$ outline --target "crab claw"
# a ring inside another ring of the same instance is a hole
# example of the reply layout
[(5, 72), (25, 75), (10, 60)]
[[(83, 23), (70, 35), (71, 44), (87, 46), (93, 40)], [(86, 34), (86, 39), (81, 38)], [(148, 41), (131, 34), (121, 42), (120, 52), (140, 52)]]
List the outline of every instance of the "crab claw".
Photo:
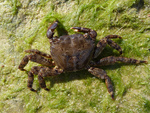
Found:
[[(69, 29), (74, 29), (75, 32), (80, 32), (79, 27), (72, 27)], [(81, 29), (81, 28), (80, 27), (80, 29)]]
[(80, 32), (87, 33), (91, 31), (92, 30), (88, 28), (76, 27), (71, 27), (72, 30), (73, 28), (75, 32)]
[(48, 28), (46, 36), (50, 39), (53, 37), (54, 33), (54, 31), (58, 25), (59, 22), (57, 20)]

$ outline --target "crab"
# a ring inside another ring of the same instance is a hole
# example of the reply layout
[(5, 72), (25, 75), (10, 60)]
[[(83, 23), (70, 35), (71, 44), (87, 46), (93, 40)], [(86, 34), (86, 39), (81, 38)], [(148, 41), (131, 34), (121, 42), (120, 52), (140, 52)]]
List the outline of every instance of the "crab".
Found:
[(54, 31), (60, 22), (56, 21), (48, 28), (46, 36), (49, 40), (50, 44), (50, 54), (45, 53), (35, 49), (26, 50), (25, 52), (30, 53), (30, 54), (25, 56), (22, 60), (18, 68), (23, 71), (27, 71), (24, 68), (27, 64), (30, 61), (38, 63), (42, 65), (43, 66), (36, 66), (32, 67), (30, 71), (28, 72), (28, 76), (27, 87), (32, 91), (36, 92), (36, 90), (32, 88), (33, 83), (34, 79), (34, 75), (38, 75), (38, 79), (40, 87), (48, 91), (50, 90), (46, 87), (46, 84), (44, 78), (47, 77), (55, 76), (65, 72), (69, 72), (83, 70), (85, 69), (93, 75), (98, 78), (104, 80), (112, 99), (114, 99), (114, 92), (112, 83), (110, 78), (107, 74), (103, 69), (97, 68), (97, 66), (103, 66), (115, 64), (117, 62), (132, 64), (147, 63), (147, 61), (141, 60), (137, 60), (132, 58), (128, 58), (120, 56), (119, 57), (111, 56), (105, 57), (101, 59), (98, 61), (93, 61), (93, 59), (97, 58), (101, 53), (106, 46), (107, 45), (115, 49), (121, 54), (122, 54), (122, 50), (120, 46), (118, 45), (113, 41), (111, 39), (117, 38), (122, 39), (120, 36), (116, 35), (109, 35), (103, 38), (96, 44), (95, 43), (97, 32), (94, 30), (88, 28), (76, 27), (74, 27), (70, 28), (75, 30), (73, 31), (85, 33), (83, 34), (79, 34), (79, 33), (71, 35), (64, 35), (59, 37), (59, 39), (56, 35), (54, 38)]

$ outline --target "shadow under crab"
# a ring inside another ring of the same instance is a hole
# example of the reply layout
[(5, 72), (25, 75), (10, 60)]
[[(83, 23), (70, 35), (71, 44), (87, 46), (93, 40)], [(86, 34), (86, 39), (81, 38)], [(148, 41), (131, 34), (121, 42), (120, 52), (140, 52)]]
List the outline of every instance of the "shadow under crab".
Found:
[(34, 79), (34, 75), (38, 75), (38, 79), (40, 87), (46, 90), (49, 90), (46, 86), (45, 82), (44, 77), (48, 77), (58, 75), (65, 72), (70, 72), (74, 71), (74, 72), (85, 69), (93, 75), (105, 81), (108, 90), (113, 100), (114, 98), (114, 91), (112, 83), (110, 78), (104, 70), (99, 68), (95, 68), (98, 66), (103, 66), (115, 64), (117, 62), (121, 62), (131, 64), (147, 63), (147, 61), (132, 59), (134, 58), (119, 57), (111, 56), (105, 57), (96, 62), (93, 61), (93, 59), (97, 58), (101, 53), (106, 46), (107, 44), (118, 51), (122, 55), (122, 51), (121, 47), (111, 40), (110, 39), (116, 38), (120, 38), (121, 40), (121, 37), (117, 35), (109, 35), (100, 40), (95, 46), (96, 35), (97, 37), (97, 32), (88, 28), (77, 27), (73, 27), (70, 29), (74, 29), (74, 31), (78, 32), (82, 32), (85, 34), (62, 35), (64, 36), (57, 37), (57, 36), (53, 37), (54, 33), (54, 31), (58, 25), (58, 21), (56, 21), (48, 28), (47, 33), (47, 38), (49, 38), (50, 44), (50, 54), (45, 53), (35, 49), (28, 50), (24, 51), (31, 54), (25, 56), (21, 62), (19, 66), (19, 70), (26, 71), (24, 68), (30, 60), (31, 61), (38, 63), (43, 65), (41, 66), (36, 66), (32, 67), (30, 71), (28, 73), (28, 82), (27, 87), (32, 91), (37, 91), (32, 88), (32, 87)]

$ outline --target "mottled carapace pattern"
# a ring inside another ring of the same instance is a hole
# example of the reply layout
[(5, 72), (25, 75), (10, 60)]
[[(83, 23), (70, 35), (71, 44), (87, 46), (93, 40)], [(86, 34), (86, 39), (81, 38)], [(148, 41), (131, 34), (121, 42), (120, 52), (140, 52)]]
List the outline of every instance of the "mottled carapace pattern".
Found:
[(86, 69), (93, 75), (101, 79), (104, 79), (108, 90), (113, 100), (114, 98), (114, 92), (112, 83), (110, 78), (107, 74), (103, 69), (96, 68), (96, 66), (102, 66), (111, 65), (117, 62), (121, 62), (131, 64), (147, 63), (146, 61), (138, 60), (130, 58), (120, 57), (110, 56), (103, 58), (96, 62), (93, 61), (93, 59), (100, 55), (104, 48), (108, 45), (113, 48), (117, 50), (121, 55), (122, 53), (122, 48), (110, 39), (116, 38), (120, 38), (121, 40), (121, 37), (117, 35), (109, 35), (103, 38), (95, 45), (95, 42), (97, 34), (96, 31), (92, 30), (88, 28), (77, 27), (73, 27), (70, 29), (73, 29), (78, 32), (82, 32), (85, 34), (80, 34), (66, 35), (58, 37), (53, 37), (54, 33), (54, 31), (58, 25), (58, 21), (56, 21), (48, 28), (47, 33), (46, 35), (50, 42), (50, 54), (45, 53), (35, 49), (28, 50), (24, 51), (31, 54), (25, 56), (22, 60), (19, 66), (19, 70), (26, 71), (24, 68), (27, 64), (30, 61), (38, 63), (42, 65), (43, 66), (34, 66), (28, 73), (28, 87), (31, 91), (35, 91), (36, 93), (36, 90), (32, 88), (33, 83), (34, 79), (34, 75), (38, 75), (38, 80), (41, 88), (46, 89), (44, 90), (49, 90), (46, 86), (44, 78), (45, 77), (55, 76), (64, 72), (76, 71)]
[(51, 53), (52, 59), (53, 59), (58, 67), (66, 71), (75, 71), (83, 69), (89, 64), (89, 62), (92, 58), (94, 51), (95, 46), (94, 41), (90, 38), (86, 38), (81, 34), (73, 34), (75, 35), (61, 36), (61, 37), (56, 40), (58, 41), (51, 42), (51, 49), (50, 47)]

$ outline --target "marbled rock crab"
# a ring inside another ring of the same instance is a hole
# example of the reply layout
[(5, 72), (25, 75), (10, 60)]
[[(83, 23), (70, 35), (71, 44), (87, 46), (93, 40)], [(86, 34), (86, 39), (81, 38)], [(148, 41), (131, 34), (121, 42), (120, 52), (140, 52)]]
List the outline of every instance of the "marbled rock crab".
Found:
[(28, 61), (32, 61), (43, 65), (41, 66), (34, 66), (28, 73), (28, 82), (27, 87), (32, 91), (37, 91), (32, 88), (32, 87), (34, 79), (34, 75), (38, 75), (38, 79), (40, 87), (46, 90), (49, 90), (46, 86), (44, 79), (44, 77), (48, 77), (53, 76), (60, 74), (64, 72), (77, 71), (81, 70), (86, 69), (93, 75), (101, 79), (104, 79), (108, 90), (113, 100), (114, 99), (114, 95), (113, 86), (110, 78), (107, 74), (103, 69), (96, 68), (95, 66), (102, 66), (111, 65), (117, 62), (130, 63), (132, 64), (147, 63), (147, 61), (132, 59), (133, 58), (120, 57), (110, 56), (103, 58), (96, 62), (92, 61), (95, 58), (100, 55), (100, 54), (103, 50), (107, 44), (118, 51), (122, 54), (122, 50), (121, 47), (111, 40), (109, 39), (116, 38), (120, 38), (121, 40), (121, 37), (117, 35), (109, 35), (103, 38), (95, 45), (95, 42), (97, 34), (96, 31), (92, 30), (88, 28), (77, 27), (73, 27), (70, 29), (73, 29), (78, 32), (82, 32), (85, 34), (62, 35), (64, 36), (57, 37), (53, 37), (54, 33), (54, 31), (58, 25), (58, 21), (56, 21), (48, 28), (47, 33), (47, 38), (49, 39), (50, 43), (50, 54), (44, 53), (40, 51), (35, 49), (28, 50), (24, 51), (31, 54), (25, 56), (21, 62), (19, 66), (19, 69), (23, 71), (27, 71), (23, 68), (27, 65)]

